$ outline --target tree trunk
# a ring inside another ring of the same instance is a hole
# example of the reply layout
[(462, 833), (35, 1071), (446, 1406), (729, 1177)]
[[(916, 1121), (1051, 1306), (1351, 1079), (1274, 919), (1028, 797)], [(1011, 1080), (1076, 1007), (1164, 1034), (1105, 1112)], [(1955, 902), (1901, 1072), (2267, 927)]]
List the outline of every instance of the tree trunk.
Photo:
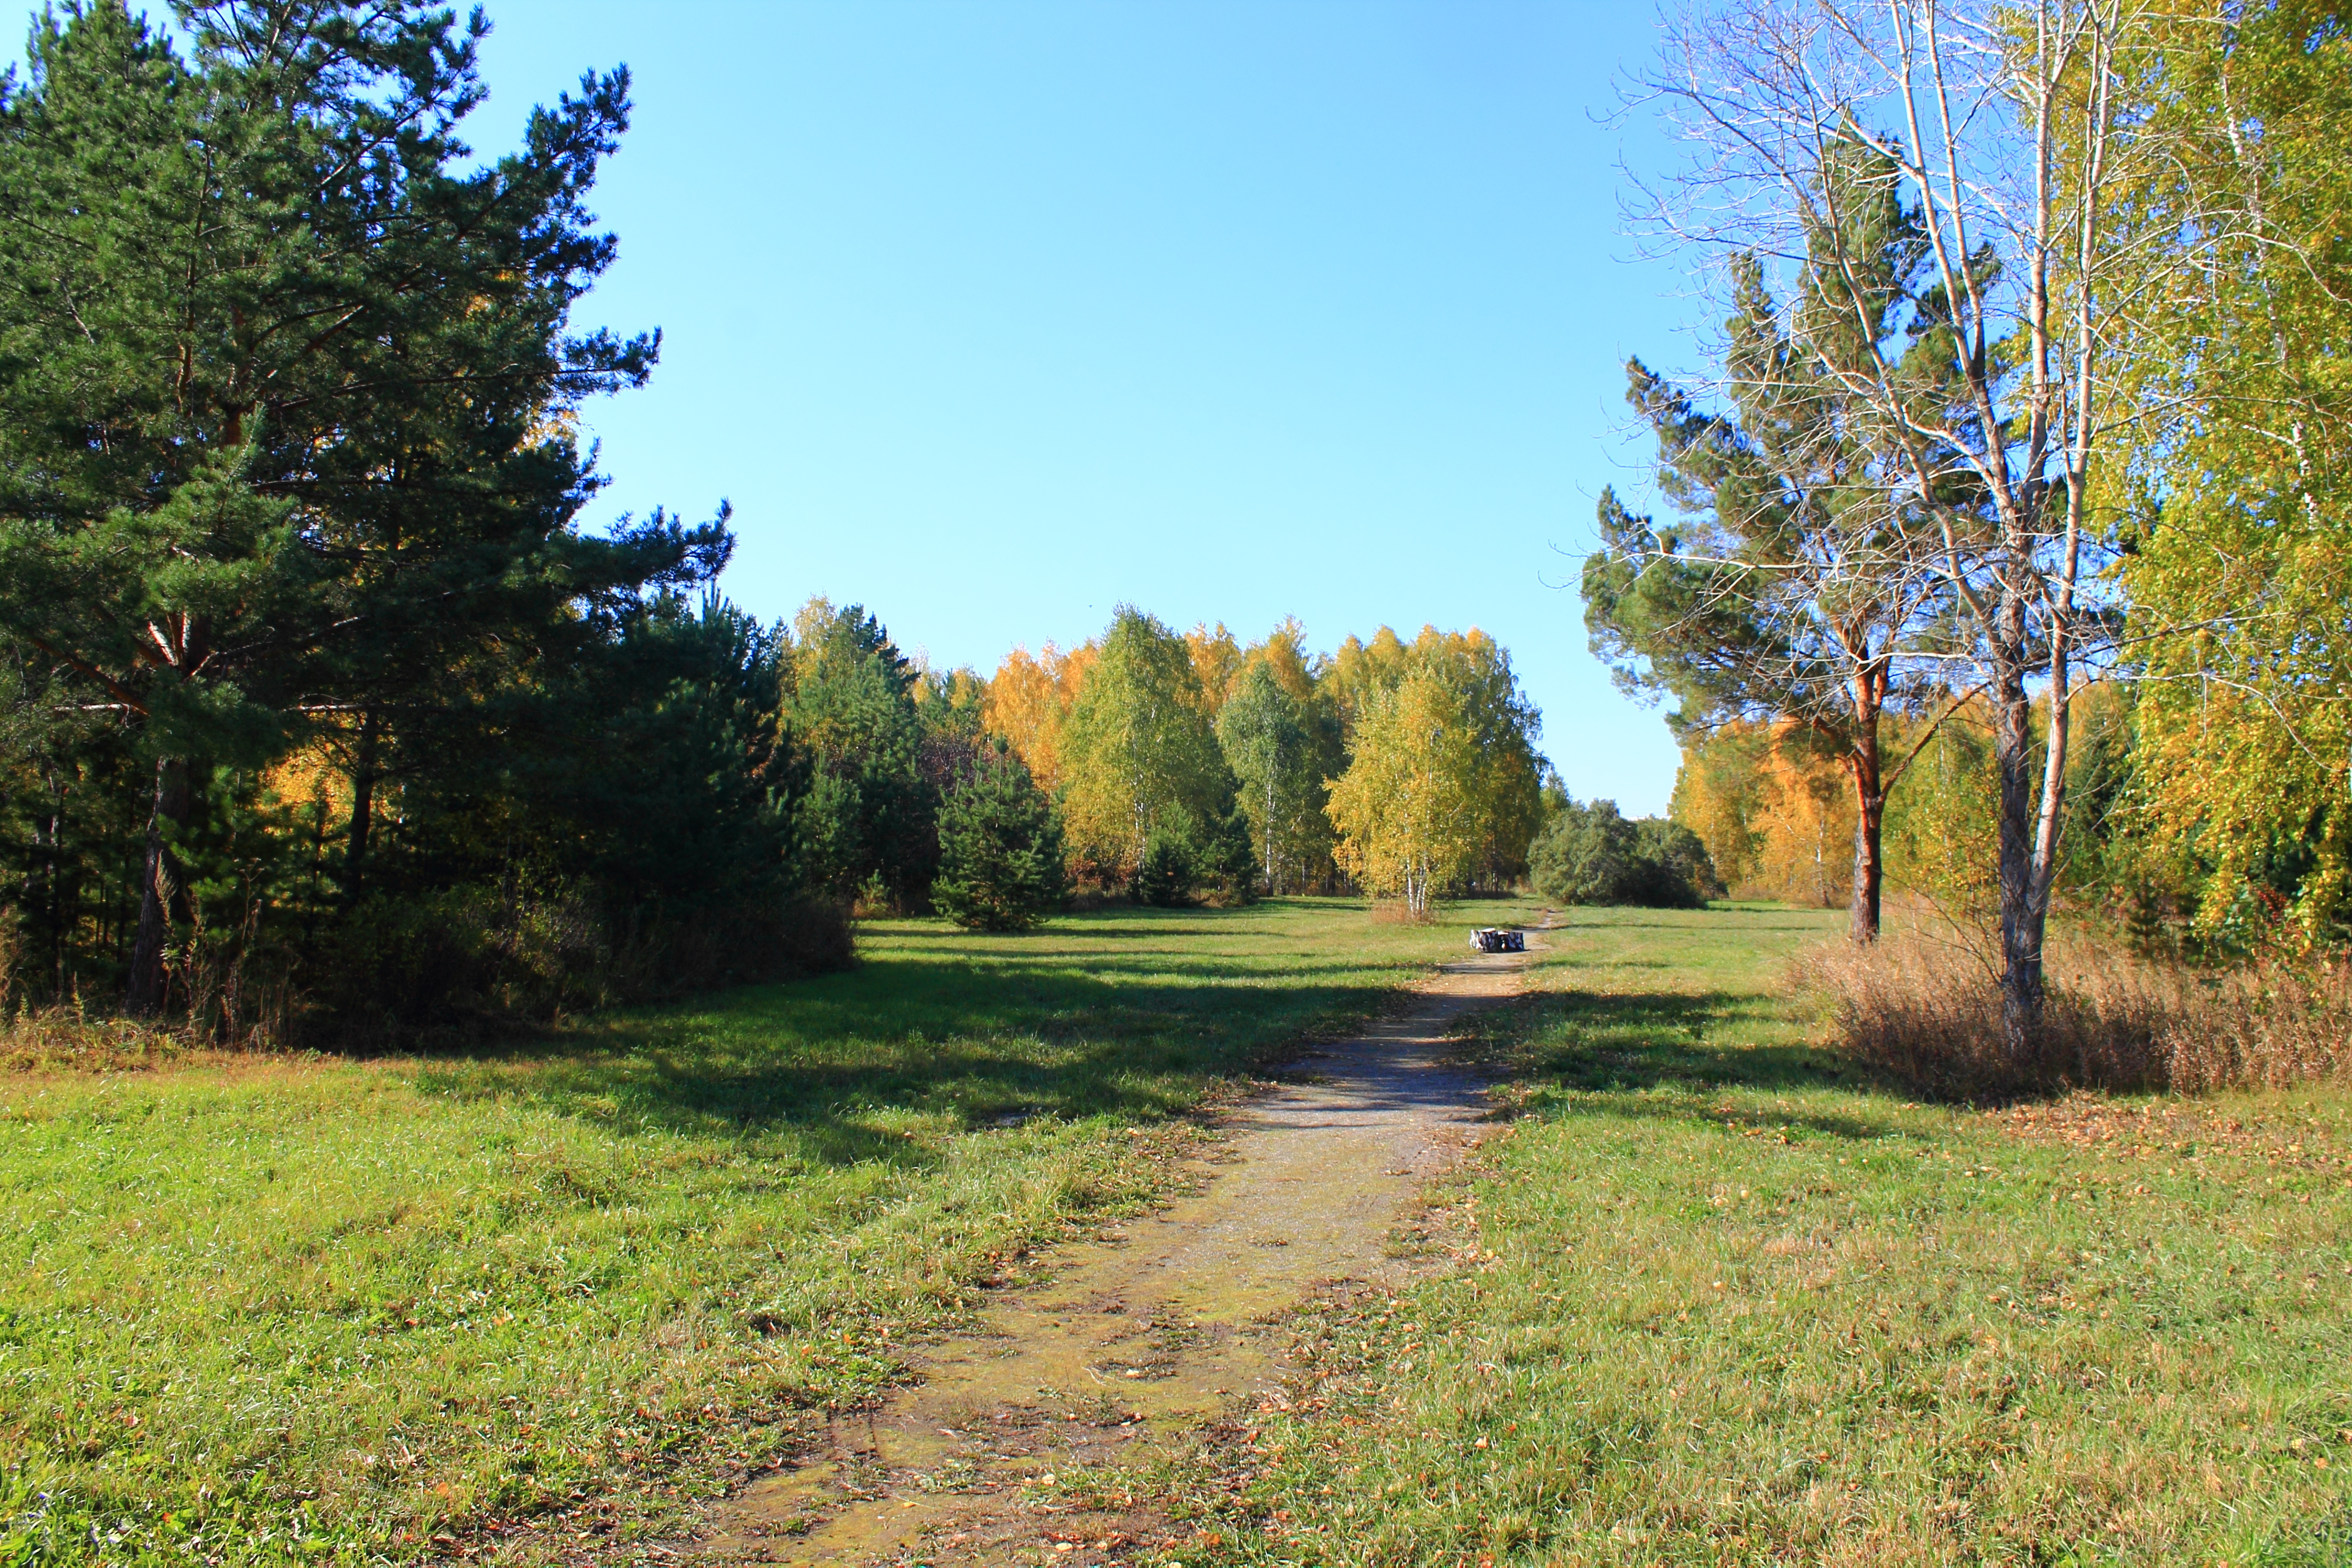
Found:
[(355, 745), (352, 775), (352, 804), (342, 883), (345, 901), (355, 904), (362, 891), (372, 826), (373, 788), (377, 778), (378, 719), (373, 710), (363, 715)]
[(47, 823), (47, 842), (44, 858), (47, 895), (47, 903), (50, 946), (47, 983), (51, 997), (62, 1000), (67, 991), (66, 901), (62, 844), (62, 790), (54, 767), (44, 767), (44, 782), (50, 798)]
[(163, 1012), (166, 998), (166, 962), (173, 903), (182, 896), (180, 865), (170, 848), (167, 830), (184, 826), (190, 807), (187, 766), (184, 758), (159, 759), (143, 866), (142, 899), (126, 989), (126, 1010), (135, 1017), (154, 1017)]
[(2023, 1064), (2034, 1051), (2040, 1031), (2043, 999), (2042, 951), (2045, 910), (2034, 895), (2034, 775), (2030, 698), (2025, 689), (2024, 605), (2016, 590), (2005, 587), (1993, 647), (1994, 752), (1999, 789), (1998, 861), (2002, 968), (2001, 985), (2004, 1047), (2012, 1064)]
[(1855, 719), (1853, 743), (1847, 756), (1848, 770), (1855, 791), (1857, 809), (1851, 900), (1850, 939), (1859, 944), (1874, 942), (1880, 932), (1883, 882), (1882, 830), (1885, 789), (1879, 731), (1887, 676), (1883, 668), (1864, 668), (1852, 684)]
[(1885, 795), (1880, 784), (1874, 747), (1866, 770), (1858, 757), (1853, 770), (1857, 801), (1853, 889), (1850, 908), (1850, 940), (1860, 944), (1874, 942), (1880, 931), (1883, 883), (1882, 828)]
[(1268, 896), (1275, 896), (1279, 890), (1276, 881), (1276, 790), (1270, 777), (1265, 788), (1262, 831), (1265, 838), (1265, 871)]

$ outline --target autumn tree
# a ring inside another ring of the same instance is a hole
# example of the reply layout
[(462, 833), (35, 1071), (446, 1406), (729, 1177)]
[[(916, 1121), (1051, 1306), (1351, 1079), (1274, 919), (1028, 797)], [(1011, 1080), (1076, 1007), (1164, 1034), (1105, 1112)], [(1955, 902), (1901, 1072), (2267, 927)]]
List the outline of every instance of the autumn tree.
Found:
[(1379, 699), (1418, 673), (1437, 680), (1454, 692), (1476, 756), (1471, 787), (1482, 836), (1465, 877), (1499, 887), (1525, 871), (1527, 848), (1541, 824), (1540, 766), (1534, 749), (1541, 718), (1520, 688), (1507, 653), (1492, 637), (1474, 627), (1466, 633), (1444, 633), (1426, 625), (1410, 646), (1383, 626), (1368, 642), (1351, 637), (1341, 646), (1322, 683), (1342, 721), (1350, 754), (1360, 752), (1361, 722)]
[(1482, 758), (1465, 693), (1433, 671), (1414, 671), (1392, 687), (1369, 686), (1360, 699), (1350, 765), (1330, 789), (1327, 812), (1339, 837), (1335, 857), (1342, 868), (1375, 897), (1397, 897), (1412, 915), (1423, 915), (1442, 890), (1465, 881), (1477, 868), (1488, 830), (1480, 798)]
[[(1852, 901), (1856, 802), (1843, 755), (1812, 728), (1786, 718), (1768, 723), (1727, 722), (1685, 742), (1669, 814), (1701, 837), (1721, 879), (1737, 895), (1775, 898), (1827, 907)], [(1908, 752), (1911, 743), (1897, 731), (1888, 738)]]
[(1061, 733), (1079, 689), (1100, 650), (1092, 641), (1065, 653), (1047, 640), (1037, 656), (1017, 647), (1006, 655), (982, 693), (982, 720), (985, 732), (1004, 738), (1044, 788), (1051, 792), (1061, 784)]
[(1072, 851), (1113, 877), (1125, 878), (1137, 868), (1155, 830), (1179, 835), (1205, 852), (1234, 810), (1235, 785), (1213, 734), (1188, 645), (1163, 624), (1132, 606), (1121, 605), (1084, 679), (1059, 737), (1062, 805)]
[(1213, 721), (1228, 698), (1244, 662), (1244, 653), (1234, 637), (1221, 620), (1213, 629), (1205, 623), (1199, 624), (1183, 636), (1209, 716)]
[(1295, 616), (1286, 616), (1264, 639), (1244, 649), (1244, 665), (1264, 665), (1285, 692), (1302, 704), (1320, 703), (1328, 710), (1330, 694), (1324, 681), (1331, 662), (1321, 655), (1310, 655), (1307, 647), (1305, 629)]
[(1348, 743), (1352, 746), (1354, 732), (1366, 705), (1374, 693), (1395, 689), (1406, 676), (1410, 660), (1409, 649), (1392, 628), (1382, 625), (1368, 641), (1350, 634), (1339, 647), (1318, 684), (1339, 714)]
[(2114, 344), (2130, 411), (2124, 458), (2101, 489), (2127, 510), (2126, 565), (2137, 679), (2139, 828), (2185, 884), (2199, 939), (2232, 948), (2352, 942), (2352, 626), (2345, 612), (2352, 545), (2352, 385), (2344, 353), (2352, 338), (2352, 39), (2341, 6), (2296, 0), (2175, 5), (2147, 15), (2129, 95), (2137, 136), (2164, 154), (2138, 163), (2116, 203), (2133, 300)]
[(1528, 847), (1543, 819), (1540, 784), (1542, 766), (1534, 748), (1542, 725), (1539, 712), (1522, 689), (1507, 650), (1490, 636), (1474, 627), (1465, 634), (1445, 634), (1425, 627), (1410, 650), (1413, 668), (1450, 686), (1460, 696), (1464, 719), (1474, 736), (1476, 756), (1474, 783), (1481, 835), (1471, 876), (1491, 889), (1501, 889), (1527, 870)]

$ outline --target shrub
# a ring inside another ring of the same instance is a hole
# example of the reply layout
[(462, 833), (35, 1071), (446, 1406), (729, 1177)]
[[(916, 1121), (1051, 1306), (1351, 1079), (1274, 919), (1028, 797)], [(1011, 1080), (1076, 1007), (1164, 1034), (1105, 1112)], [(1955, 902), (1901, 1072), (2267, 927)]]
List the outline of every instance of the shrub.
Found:
[(390, 1040), (409, 1037), (410, 1032), (510, 1020), (533, 1021), (603, 1006), (661, 1000), (725, 985), (756, 984), (849, 967), (854, 956), (847, 913), (836, 900), (802, 894), (716, 909), (629, 908), (616, 914), (584, 886), (563, 884), (516, 894), (478, 886), (449, 889), (424, 899), (374, 899), (345, 930), (310, 1003), (321, 1024), (332, 1019), (335, 1037), (347, 1039), (388, 1030)]
[(1904, 932), (1864, 947), (1838, 942), (1800, 957), (1791, 979), (1827, 1005), (1832, 1042), (1841, 1049), (1940, 1099), (1994, 1100), (2072, 1088), (2200, 1092), (2232, 1087), (2277, 1087), (2340, 1074), (2352, 1066), (2352, 965), (2338, 960), (2295, 966), (2281, 963), (2216, 971), (2137, 958), (2113, 942), (2079, 939), (2052, 947), (2044, 1023), (2032, 1057), (2012, 1060), (2004, 1048), (1997, 970), (1966, 943)]
[(949, 795), (938, 819), (941, 865), (931, 889), (931, 900), (940, 911), (967, 929), (1004, 931), (1027, 931), (1060, 905), (1066, 892), (1063, 837), (1055, 813), (1024, 764), (999, 743)]
[(1613, 802), (1603, 800), (1582, 805), (1571, 801), (1554, 813), (1529, 849), (1530, 879), (1539, 896), (1570, 905), (1630, 905), (1658, 908), (1698, 908), (1723, 891), (1703, 843), (1690, 829), (1663, 819), (1623, 819)]

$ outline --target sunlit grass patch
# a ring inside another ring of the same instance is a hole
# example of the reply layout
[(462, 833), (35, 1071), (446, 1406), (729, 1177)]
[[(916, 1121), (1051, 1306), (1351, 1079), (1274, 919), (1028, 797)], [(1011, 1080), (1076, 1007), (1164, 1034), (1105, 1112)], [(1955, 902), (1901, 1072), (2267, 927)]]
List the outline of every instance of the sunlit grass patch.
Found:
[(859, 971), (595, 1020), (510, 1051), (383, 1061), (197, 1062), (130, 1073), (32, 1070), (0, 1075), (0, 1560), (255, 1563), (435, 1556), (497, 1522), (567, 1510), (581, 1529), (617, 1531), (778, 1461), (818, 1408), (866, 1398), (897, 1373), (906, 1336), (966, 1318), (1010, 1258), (1069, 1227), (1150, 1202), (1201, 1098), (1298, 1035), (1365, 1014), (1457, 943), (1471, 917), (1430, 930), (1374, 927), (1360, 905), (1297, 900), (1236, 911), (1111, 910), (1019, 937), (971, 936), (933, 921), (876, 922)]
[(1657, 916), (1580, 915), (1545, 976), (1549, 993), (1498, 1024), (1491, 1047), (1519, 1067), (1517, 1122), (1454, 1194), (1453, 1271), (1400, 1298), (1338, 1304), (1300, 1321), (1316, 1380), (1213, 1463), (1248, 1477), (1240, 1502), (1195, 1502), (1234, 1517), (1219, 1560), (1268, 1563), (2336, 1563), (2352, 1558), (2352, 1320), (2342, 1308), (2352, 1283), (2352, 1112), (2340, 1094), (2311, 1089), (2200, 1103), (2107, 1101), (1990, 1113), (1920, 1106), (1853, 1077), (1766, 994), (1804, 915)]

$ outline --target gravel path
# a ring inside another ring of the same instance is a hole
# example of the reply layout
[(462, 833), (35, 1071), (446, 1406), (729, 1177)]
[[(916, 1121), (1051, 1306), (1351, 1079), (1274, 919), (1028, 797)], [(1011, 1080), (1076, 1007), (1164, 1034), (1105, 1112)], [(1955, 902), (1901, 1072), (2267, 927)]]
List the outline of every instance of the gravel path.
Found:
[(1203, 1169), (1201, 1192), (1095, 1240), (1055, 1249), (1050, 1283), (1009, 1293), (992, 1305), (981, 1331), (940, 1342), (917, 1360), (924, 1380), (870, 1412), (835, 1421), (824, 1451), (734, 1500), (698, 1555), (704, 1563), (874, 1564), (1118, 1563), (1165, 1538), (1165, 1523), (1135, 1502), (1082, 1510), (1054, 1500), (1073, 1479), (1128, 1461), (1229, 1411), (1279, 1395), (1278, 1335), (1267, 1327), (1318, 1287), (1341, 1279), (1398, 1284), (1409, 1265), (1388, 1256), (1391, 1232), (1418, 1189), (1480, 1135), (1481, 1080), (1445, 1063), (1445, 1039), (1460, 1015), (1516, 994), (1525, 957), (1487, 954), (1445, 966), (1399, 1016), (1295, 1062), (1281, 1085), (1235, 1109)]

